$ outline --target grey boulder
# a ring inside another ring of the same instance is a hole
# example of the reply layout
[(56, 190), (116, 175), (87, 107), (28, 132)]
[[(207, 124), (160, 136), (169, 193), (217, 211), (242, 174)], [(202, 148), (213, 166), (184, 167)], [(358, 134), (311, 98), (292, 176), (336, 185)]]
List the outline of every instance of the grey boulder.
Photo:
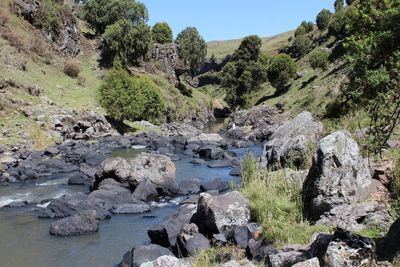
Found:
[(51, 224), (49, 233), (52, 235), (61, 236), (66, 236), (81, 235), (93, 233), (98, 231), (99, 222), (96, 218), (96, 211), (86, 211), (75, 215), (59, 220)]

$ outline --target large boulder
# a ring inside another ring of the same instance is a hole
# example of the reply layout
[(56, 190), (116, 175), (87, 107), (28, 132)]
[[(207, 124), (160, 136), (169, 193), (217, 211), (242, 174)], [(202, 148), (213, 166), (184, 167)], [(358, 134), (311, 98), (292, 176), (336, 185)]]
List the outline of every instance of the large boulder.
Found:
[(158, 245), (151, 244), (153, 245), (142, 246), (138, 246), (129, 251), (123, 256), (123, 260), (116, 266), (123, 267), (138, 267), (145, 263), (154, 261), (163, 256), (168, 256), (173, 257), (173, 256), (172, 252), (165, 248)]
[(196, 205), (191, 204), (187, 204), (180, 207), (178, 211), (171, 215), (165, 218), (163, 221), (156, 225), (151, 227), (148, 231), (148, 235), (153, 243), (166, 247), (175, 246), (177, 237), (181, 232), (182, 228), (186, 225), (190, 223), (191, 218), (196, 211)]
[(322, 123), (315, 121), (310, 112), (302, 112), (291, 121), (285, 123), (278, 128), (272, 135), (264, 148), (264, 153), (263, 164), (270, 170), (275, 170), (287, 167), (290, 168), (303, 169), (308, 167), (308, 155), (313, 152), (311, 150), (312, 145), (318, 142), (323, 133), (324, 129)]
[(357, 144), (351, 137), (349, 132), (345, 131), (337, 131), (322, 139), (319, 143), (313, 158), (312, 166), (307, 176), (303, 186), (304, 212), (306, 217), (317, 221), (323, 213), (328, 211), (337, 206), (345, 204), (353, 204), (366, 199), (369, 195), (372, 183), (372, 179), (369, 171), (361, 155)]
[(139, 266), (141, 267), (190, 267), (191, 265), (183, 259), (179, 259), (175, 257), (166, 255), (164, 256), (162, 256), (153, 261), (144, 263)]
[(197, 256), (199, 250), (204, 250), (210, 248), (210, 241), (203, 235), (198, 232), (198, 227), (194, 224), (188, 224), (190, 225), (185, 225), (182, 229), (180, 234), (177, 239), (177, 250), (183, 257), (192, 256), (194, 257)]
[(236, 225), (247, 225), (250, 221), (250, 208), (249, 201), (238, 192), (234, 191), (218, 196), (213, 196), (207, 193), (202, 193), (198, 202), (197, 212), (192, 219), (192, 222), (198, 225), (200, 232), (206, 236), (210, 237), (214, 234), (223, 233), (226, 228)]
[(392, 225), (389, 230), (385, 238), (384, 238), (377, 243), (377, 254), (380, 260), (387, 260), (392, 261), (397, 258), (400, 257), (400, 219), (397, 219)]
[(96, 211), (86, 211), (60, 220), (59, 220), (51, 224), (50, 229), (50, 234), (58, 236), (67, 236), (80, 235), (92, 233), (97, 232), (98, 230), (99, 221), (96, 218)]
[(315, 223), (320, 224), (327, 225), (331, 227), (339, 227), (348, 231), (355, 232), (359, 232), (365, 228), (372, 229), (388, 229), (393, 222), (393, 220), (391, 216), (384, 205), (380, 204), (377, 202), (363, 202), (365, 203), (349, 204), (344, 204), (333, 208), (329, 211), (323, 214), (319, 220)]
[(176, 169), (175, 165), (169, 157), (158, 154), (142, 153), (136, 157), (127, 159), (119, 157), (115, 158), (110, 158), (103, 161), (96, 173), (96, 177), (93, 188), (97, 189), (102, 180), (111, 178), (121, 183), (125, 184), (125, 183), (129, 184), (131, 188), (135, 189), (140, 183), (146, 179), (148, 179), (161, 191), (165, 193), (176, 189), (175, 175)]

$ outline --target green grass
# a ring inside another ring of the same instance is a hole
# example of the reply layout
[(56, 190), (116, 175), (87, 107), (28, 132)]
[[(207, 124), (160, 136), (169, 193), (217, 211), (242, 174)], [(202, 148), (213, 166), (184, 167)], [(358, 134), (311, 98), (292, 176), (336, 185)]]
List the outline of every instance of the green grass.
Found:
[[(213, 55), (218, 59), (222, 59), (229, 54), (232, 54), (240, 45), (242, 39), (238, 39), (236, 40), (214, 41), (207, 43), (208, 50), (207, 51), (207, 58), (209, 58)], [(274, 36), (270, 37), (262, 38), (262, 51), (266, 53), (267, 55), (276, 54), (278, 50), (288, 44), (288, 40), (293, 34), (292, 30), (291, 32), (287, 32)]]
[(358, 232), (356, 233), (359, 235), (364, 236), (362, 237), (375, 238), (381, 238), (385, 236), (387, 232), (387, 230), (386, 228), (376, 227), (365, 227), (365, 228)]
[(213, 267), (222, 264), (227, 261), (219, 259), (221, 255), (228, 255), (239, 262), (245, 258), (245, 251), (236, 247), (232, 245), (221, 247), (215, 247), (205, 250), (199, 251), (198, 255), (190, 260), (190, 266), (197, 267)]
[(302, 185), (301, 181), (291, 181), (287, 179), (284, 170), (268, 173), (260, 171), (255, 157), (251, 155), (247, 155), (242, 162), (242, 186), (240, 191), (250, 200), (252, 215), (264, 228), (264, 233), (265, 237), (275, 241), (278, 247), (289, 243), (304, 244), (308, 244), (312, 235), (317, 232), (330, 231), (327, 227), (320, 225), (312, 225), (307, 221), (303, 219), (302, 210), (302, 202), (301, 195)]

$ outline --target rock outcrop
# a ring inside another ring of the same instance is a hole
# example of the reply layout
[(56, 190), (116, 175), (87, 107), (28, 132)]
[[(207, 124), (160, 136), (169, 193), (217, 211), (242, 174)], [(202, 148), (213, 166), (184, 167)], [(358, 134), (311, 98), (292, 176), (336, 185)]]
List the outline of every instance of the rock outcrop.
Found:
[(57, 4), (61, 7), (57, 14), (50, 14), (53, 16), (57, 17), (59, 23), (56, 29), (52, 27), (46, 27), (43, 23), (44, 19), (43, 16), (46, 16), (49, 11), (45, 5), (41, 1), (33, 0), (16, 0), (14, 3), (14, 11), (21, 16), (38, 29), (40, 30), (49, 44), (53, 45), (54, 49), (58, 51), (64, 55), (73, 57), (79, 54), (81, 48), (80, 31), (78, 27), (76, 19), (71, 10), (66, 5), (64, 6), (63, 2)]
[(292, 120), (281, 125), (272, 135), (264, 148), (264, 158), (265, 162), (263, 164), (270, 170), (275, 170), (287, 167), (288, 168), (302, 169), (307, 168), (308, 157), (313, 152), (309, 150), (312, 149), (313, 144), (317, 143), (323, 133), (323, 126), (321, 122), (316, 122), (310, 112), (302, 112)]
[(323, 213), (328, 211), (337, 206), (345, 204), (354, 204), (367, 198), (370, 192), (372, 181), (369, 170), (360, 154), (358, 146), (347, 131), (337, 131), (326, 137), (321, 140), (313, 157), (313, 161), (312, 166), (306, 179), (303, 186), (304, 212), (306, 217), (317, 221)]
[(123, 256), (123, 260), (116, 266), (121, 267), (139, 267), (146, 263), (154, 261), (163, 256), (174, 257), (172, 253), (167, 249), (163, 247), (156, 245), (150, 245), (146, 246), (138, 246), (129, 251)]

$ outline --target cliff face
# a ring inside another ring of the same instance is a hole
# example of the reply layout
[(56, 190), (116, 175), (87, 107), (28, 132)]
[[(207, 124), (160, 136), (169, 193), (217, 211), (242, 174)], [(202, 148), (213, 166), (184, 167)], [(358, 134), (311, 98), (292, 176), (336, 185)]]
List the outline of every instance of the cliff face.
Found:
[(80, 32), (75, 17), (70, 8), (64, 5), (62, 1), (56, 1), (50, 6), (38, 0), (16, 0), (13, 5), (13, 11), (26, 20), (36, 28), (39, 29), (46, 38), (47, 42), (52, 45), (55, 50), (61, 52), (64, 56), (73, 57), (79, 54), (81, 47), (81, 41)]

